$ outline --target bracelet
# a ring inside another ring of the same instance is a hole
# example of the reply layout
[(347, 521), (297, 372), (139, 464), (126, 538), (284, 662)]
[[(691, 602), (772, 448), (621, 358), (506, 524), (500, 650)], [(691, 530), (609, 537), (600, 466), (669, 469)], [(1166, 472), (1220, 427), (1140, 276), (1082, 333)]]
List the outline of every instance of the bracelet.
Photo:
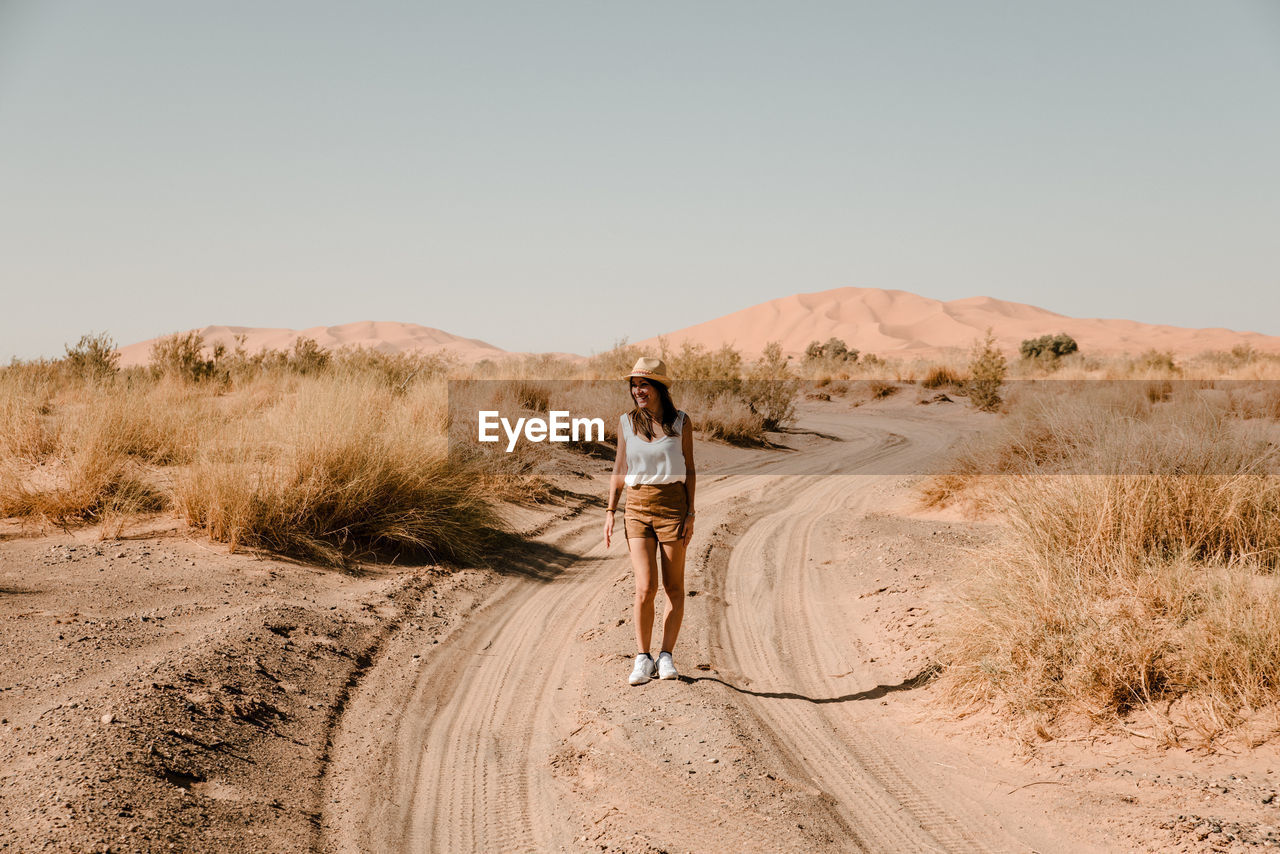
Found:
[(686, 518), (694, 518), (696, 514), (692, 511), (688, 511), (686, 514)]
[(606, 512), (610, 513), (614, 513), (616, 512), (616, 508), (606, 508)]

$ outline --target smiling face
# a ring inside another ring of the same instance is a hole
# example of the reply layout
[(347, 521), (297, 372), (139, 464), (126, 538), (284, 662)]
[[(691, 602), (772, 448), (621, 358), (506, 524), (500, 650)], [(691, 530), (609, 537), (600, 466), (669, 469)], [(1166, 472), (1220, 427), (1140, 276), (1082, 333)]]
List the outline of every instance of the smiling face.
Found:
[(630, 381), (630, 390), (637, 407), (650, 410), (656, 414), (660, 412), (661, 404), (658, 391), (650, 381), (642, 378), (632, 377)]

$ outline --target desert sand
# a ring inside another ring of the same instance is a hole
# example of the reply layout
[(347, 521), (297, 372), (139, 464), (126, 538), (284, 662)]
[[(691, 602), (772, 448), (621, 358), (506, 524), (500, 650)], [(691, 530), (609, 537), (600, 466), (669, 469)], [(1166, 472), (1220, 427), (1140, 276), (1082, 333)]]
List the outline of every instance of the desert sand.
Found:
[[(861, 352), (900, 358), (943, 358), (965, 352), (991, 327), (1001, 348), (1015, 354), (1022, 340), (1064, 332), (1074, 337), (1083, 351), (1095, 355), (1137, 354), (1150, 350), (1166, 351), (1182, 357), (1249, 344), (1259, 352), (1280, 353), (1280, 337), (1217, 328), (1195, 329), (1141, 323), (1129, 320), (1073, 318), (1029, 305), (979, 296), (946, 302), (896, 290), (847, 287), (771, 300), (712, 320), (666, 333), (663, 337), (675, 349), (688, 342), (714, 348), (730, 343), (750, 359), (758, 356), (766, 342), (779, 341), (785, 353), (799, 358), (810, 342), (837, 337)], [(220, 343), (233, 348), (235, 335), (244, 335), (246, 350), (289, 349), (298, 337), (315, 339), (322, 347), (360, 346), (385, 352), (446, 353), (469, 365), (484, 359), (523, 356), (482, 341), (411, 323), (367, 321), (301, 330), (212, 325), (198, 330), (210, 346)], [(120, 348), (122, 366), (146, 364), (154, 338)], [(643, 349), (658, 351), (657, 337), (637, 342)], [(584, 357), (572, 353), (558, 352), (548, 354), (578, 361)]]
[(654, 852), (1039, 851), (1043, 852), (1240, 850), (1276, 841), (1274, 750), (1215, 756), (1152, 749), (1149, 741), (1060, 738), (1030, 752), (976, 720), (954, 721), (935, 704), (926, 666), (937, 643), (932, 622), (972, 549), (992, 533), (988, 526), (916, 511), (911, 477), (802, 475), (831, 465), (926, 457), (990, 418), (953, 403), (922, 406), (910, 391), (865, 405), (854, 422), (848, 400), (805, 401), (796, 429), (772, 437), (782, 448), (747, 451), (701, 444), (701, 459), (732, 452), (752, 473), (700, 480), (698, 530), (689, 556), (685, 626), (677, 652), (682, 679), (629, 688), (631, 571), (621, 543), (606, 551), (600, 531), (608, 460), (578, 461), (555, 507), (508, 510), (528, 540), (461, 572), (426, 566), (372, 566), (350, 574), (241, 553), (188, 538), (176, 521), (158, 517), (124, 540), (98, 541), (94, 531), (7, 532), (0, 546), (0, 649), (6, 662), (0, 698), (0, 851), (571, 851)]
[[(251, 354), (263, 350), (288, 350), (298, 338), (311, 338), (324, 348), (363, 347), (390, 354), (405, 352), (418, 353), (446, 353), (468, 364), (487, 358), (496, 358), (512, 354), (478, 339), (460, 337), (441, 330), (410, 323), (383, 321), (364, 321), (335, 326), (322, 326), (299, 330), (214, 325), (191, 331), (200, 333), (208, 346), (223, 345), (230, 350), (236, 346), (236, 336), (244, 335), (244, 348)], [(121, 365), (125, 367), (146, 364), (155, 338), (120, 347)]]
[[(935, 358), (965, 351), (991, 327), (1001, 348), (1015, 354), (1022, 340), (1064, 332), (1076, 339), (1082, 351), (1097, 355), (1136, 354), (1153, 349), (1186, 356), (1214, 350), (1225, 351), (1244, 343), (1262, 352), (1280, 352), (1280, 337), (1221, 329), (1192, 329), (1122, 320), (1073, 318), (1029, 305), (979, 296), (946, 302), (896, 290), (847, 287), (776, 299), (669, 333), (665, 337), (670, 346), (678, 347), (686, 341), (714, 348), (726, 343), (735, 346), (749, 358), (758, 354), (765, 342), (779, 341), (785, 354), (801, 355), (809, 343), (836, 337), (863, 353), (910, 358)], [(657, 349), (657, 338), (639, 342), (643, 348)]]

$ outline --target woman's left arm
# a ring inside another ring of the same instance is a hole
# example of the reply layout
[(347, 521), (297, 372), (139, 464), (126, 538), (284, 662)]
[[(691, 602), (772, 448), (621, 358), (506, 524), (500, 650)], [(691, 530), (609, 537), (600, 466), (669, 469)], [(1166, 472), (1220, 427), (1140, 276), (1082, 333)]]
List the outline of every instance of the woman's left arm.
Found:
[(682, 439), (682, 450), (686, 469), (685, 482), (687, 498), (687, 514), (684, 525), (684, 540), (686, 544), (691, 540), (694, 524), (694, 518), (696, 478), (696, 469), (694, 461), (692, 427), (686, 414)]

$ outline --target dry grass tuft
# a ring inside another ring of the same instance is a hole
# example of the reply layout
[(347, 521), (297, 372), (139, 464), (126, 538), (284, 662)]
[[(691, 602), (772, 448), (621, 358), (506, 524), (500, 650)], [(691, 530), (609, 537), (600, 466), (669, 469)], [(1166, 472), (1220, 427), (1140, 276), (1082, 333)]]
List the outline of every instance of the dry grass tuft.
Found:
[(410, 407), (387, 408), (384, 390), (371, 383), (348, 380), (304, 385), (293, 398), (284, 399), (255, 422), (240, 423), (206, 448), (200, 459), (179, 477), (174, 490), (177, 507), (191, 525), (232, 546), (261, 548), (329, 565), (341, 565), (361, 556), (407, 553), (454, 561), (473, 560), (499, 522), (471, 471), (448, 463), (443, 435), (418, 421)]
[(1263, 431), (1249, 428), (1203, 393), (1175, 393), (1165, 402), (1154, 402), (1139, 388), (1128, 394), (1106, 393), (1023, 400), (1000, 432), (968, 446), (951, 472), (926, 486), (926, 499), (945, 500), (980, 492), (982, 504), (1007, 523), (1001, 540), (977, 554), (980, 570), (965, 586), (946, 627), (944, 689), (961, 706), (994, 704), (1013, 721), (1051, 721), (1060, 715), (1083, 714), (1097, 723), (1113, 723), (1139, 708), (1167, 743), (1193, 733), (1211, 741), (1238, 730), (1265, 710), (1280, 710), (1280, 588), (1274, 571), (1280, 567), (1280, 456)]
[(920, 381), (921, 386), (928, 389), (951, 388), (959, 389), (964, 387), (964, 379), (960, 373), (945, 365), (940, 365), (930, 369)]

